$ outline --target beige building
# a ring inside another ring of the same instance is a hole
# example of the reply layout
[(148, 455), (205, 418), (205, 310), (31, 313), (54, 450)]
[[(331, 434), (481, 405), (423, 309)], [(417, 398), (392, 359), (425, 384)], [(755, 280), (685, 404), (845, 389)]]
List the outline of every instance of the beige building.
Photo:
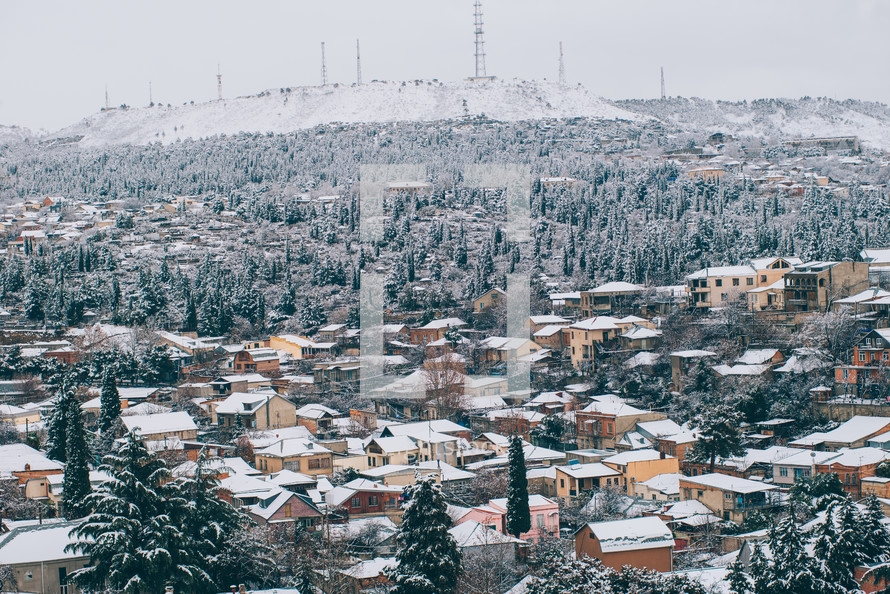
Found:
[(626, 451), (603, 459), (603, 464), (621, 473), (622, 485), (626, 492), (631, 492), (631, 485), (636, 482), (646, 481), (658, 475), (679, 473), (679, 460), (675, 457), (665, 455), (654, 449), (644, 449)]
[(592, 369), (594, 363), (597, 346), (610, 341), (617, 341), (620, 335), (635, 325), (650, 328), (655, 327), (650, 321), (634, 316), (627, 316), (623, 318), (617, 318), (609, 316), (597, 316), (592, 318), (585, 319), (570, 325), (566, 331), (569, 333), (569, 350), (573, 367), (577, 369)]
[(313, 476), (322, 474), (327, 475), (332, 474), (333, 458), (332, 450), (306, 439), (285, 439), (259, 451), (255, 452), (256, 468), (265, 474), (272, 474), (285, 470), (289, 470)]
[(264, 392), (235, 392), (222, 401), (211, 406), (213, 424), (225, 427), (231, 427), (237, 425), (239, 416), (242, 427), (246, 429), (262, 430), (292, 427), (297, 426), (296, 407), (293, 403), (274, 392)]
[(686, 277), (690, 306), (698, 308), (709, 308), (720, 307), (742, 295), (749, 290), (757, 287), (757, 272), (751, 265), (711, 267), (694, 272)]
[(751, 514), (758, 511), (763, 512), (781, 505), (782, 503), (776, 486), (757, 481), (716, 473), (712, 473), (693, 477), (682, 477), (679, 482), (681, 498), (688, 500), (693, 499), (705, 505), (716, 515), (726, 521), (730, 521), (740, 524)]
[(77, 590), (68, 584), (70, 574), (88, 565), (89, 557), (80, 553), (65, 550), (68, 545), (77, 542), (68, 533), (82, 521), (73, 521), (30, 526), (16, 528), (0, 535), (0, 565), (9, 569), (14, 577), (17, 585), (16, 592), (26, 592), (40, 594), (74, 594)]
[(861, 262), (835, 262), (813, 261), (796, 266), (794, 270), (785, 275), (785, 289), (784, 299), (786, 311), (794, 312), (827, 311), (835, 300), (861, 292), (869, 287), (869, 264)]

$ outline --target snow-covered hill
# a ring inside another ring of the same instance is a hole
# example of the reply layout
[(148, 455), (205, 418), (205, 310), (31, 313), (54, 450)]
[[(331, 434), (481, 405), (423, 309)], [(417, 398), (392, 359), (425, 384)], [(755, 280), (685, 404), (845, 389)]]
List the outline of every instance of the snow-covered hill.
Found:
[(850, 100), (839, 101), (826, 98), (778, 99), (764, 99), (748, 102), (731, 102), (700, 99), (671, 98), (666, 100), (633, 100), (612, 102), (615, 106), (655, 118), (690, 132), (725, 132), (742, 137), (764, 138), (777, 137), (808, 137), (858, 135), (864, 144), (885, 150), (890, 149), (890, 106), (879, 103)]
[(17, 126), (8, 126), (0, 125), (0, 147), (17, 143), (31, 138), (32, 134), (28, 129)]
[(547, 82), (489, 80), (442, 83), (437, 81), (377, 82), (361, 85), (336, 85), (269, 90), (258, 95), (197, 104), (104, 110), (77, 123), (47, 136), (44, 140), (58, 139), (87, 147), (121, 143), (142, 144), (159, 141), (167, 144), (176, 140), (242, 132), (262, 132), (283, 133), (332, 122), (354, 123), (359, 122), (431, 121), (483, 114), (496, 120), (509, 121), (547, 118), (582, 117), (637, 120), (646, 118), (615, 106), (593, 95), (581, 86), (565, 86)]

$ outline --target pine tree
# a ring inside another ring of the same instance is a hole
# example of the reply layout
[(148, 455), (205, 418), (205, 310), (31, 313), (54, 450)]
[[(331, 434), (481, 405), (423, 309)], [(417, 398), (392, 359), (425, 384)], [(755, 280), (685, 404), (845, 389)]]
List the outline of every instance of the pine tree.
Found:
[(705, 407), (693, 420), (691, 425), (699, 434), (699, 439), (693, 446), (687, 456), (687, 460), (698, 463), (707, 463), (709, 467), (709, 472), (713, 472), (717, 458), (724, 458), (734, 455), (741, 455), (745, 450), (742, 444), (742, 438), (738, 428), (741, 421), (741, 414), (728, 404)]
[(528, 496), (528, 489), (527, 472), (522, 441), (519, 437), (514, 435), (511, 439), (509, 450), (509, 476), (506, 523), (505, 528), (507, 532), (518, 538), (523, 533), (528, 532), (531, 528), (531, 520)]
[(87, 442), (83, 419), (79, 403), (74, 399), (67, 410), (66, 461), (63, 486), (63, 507), (65, 515), (68, 519), (80, 518), (90, 512), (87, 497), (91, 491), (89, 462), (90, 454)]
[(397, 537), (398, 549), (396, 556), (396, 567), (388, 574), (395, 585), (394, 594), (449, 594), (455, 592), (460, 572), (461, 552), (448, 530), (451, 525), (446, 503), (437, 485), (429, 478), (419, 478), (415, 485), (405, 487), (406, 502), (403, 506), (404, 513)]
[(121, 414), (121, 406), (119, 392), (117, 388), (115, 375), (112, 369), (106, 369), (103, 374), (103, 381), (100, 399), (100, 412), (98, 424), (100, 433), (104, 436), (113, 430), (116, 426)]
[(816, 532), (814, 551), (820, 567), (820, 577), (843, 592), (858, 590), (858, 584), (855, 578), (855, 567), (867, 560), (863, 550), (863, 543), (858, 532), (859, 525), (857, 512), (849, 498), (843, 501), (832, 503), (826, 511), (826, 518)]
[(177, 592), (191, 591), (191, 585), (210, 582), (210, 577), (202, 566), (205, 562), (198, 557), (195, 545), (180, 528), (189, 509), (177, 489), (164, 462), (152, 456), (131, 432), (117, 454), (106, 456), (100, 469), (112, 477), (87, 498), (86, 504), (94, 511), (85, 522), (70, 532), (78, 541), (69, 545), (66, 550), (90, 556), (90, 565), (72, 574), (73, 580), (83, 589), (90, 591), (109, 588), (129, 594), (152, 594), (163, 591), (166, 585), (173, 585)]

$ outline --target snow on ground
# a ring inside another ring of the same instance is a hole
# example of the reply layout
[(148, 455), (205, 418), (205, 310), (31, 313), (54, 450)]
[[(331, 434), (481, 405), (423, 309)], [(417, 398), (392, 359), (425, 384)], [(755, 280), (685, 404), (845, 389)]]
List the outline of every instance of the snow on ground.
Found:
[(141, 144), (156, 142), (169, 143), (180, 140), (243, 132), (263, 132), (284, 133), (332, 122), (354, 123), (359, 122), (431, 121), (483, 114), (496, 120), (509, 121), (548, 118), (583, 117), (636, 120), (646, 118), (610, 104), (590, 93), (582, 86), (563, 86), (550, 82), (493, 80), (448, 82), (428, 81), (391, 82), (374, 82), (362, 85), (334, 85), (269, 90), (257, 95), (196, 104), (104, 110), (51, 135), (47, 138), (81, 138), (78, 144), (85, 146), (128, 143)]

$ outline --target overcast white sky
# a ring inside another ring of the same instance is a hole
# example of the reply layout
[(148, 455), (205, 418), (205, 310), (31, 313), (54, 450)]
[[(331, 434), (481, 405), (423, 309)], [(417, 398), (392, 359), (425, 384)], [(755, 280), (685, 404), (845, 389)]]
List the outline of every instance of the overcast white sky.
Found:
[[(329, 82), (355, 82), (355, 39), (360, 38), (364, 79), (460, 79), (473, 73), (472, 0), (367, 0), (265, 1), (261, 0), (45, 1), (0, 0), (0, 124), (57, 129), (100, 109), (107, 83), (112, 104), (147, 105), (150, 80), (155, 101), (177, 103), (215, 99), (217, 62), (221, 64), (225, 96), (252, 94), (267, 88), (320, 84), (320, 41), (326, 41)], [(665, 67), (667, 94), (722, 99), (816, 96), (847, 97), (890, 102), (890, 1), (876, 0), (484, 0), (488, 74), (505, 78), (556, 79), (559, 40), (564, 42), (567, 79), (610, 99), (656, 97), (659, 92), (659, 66)]]

